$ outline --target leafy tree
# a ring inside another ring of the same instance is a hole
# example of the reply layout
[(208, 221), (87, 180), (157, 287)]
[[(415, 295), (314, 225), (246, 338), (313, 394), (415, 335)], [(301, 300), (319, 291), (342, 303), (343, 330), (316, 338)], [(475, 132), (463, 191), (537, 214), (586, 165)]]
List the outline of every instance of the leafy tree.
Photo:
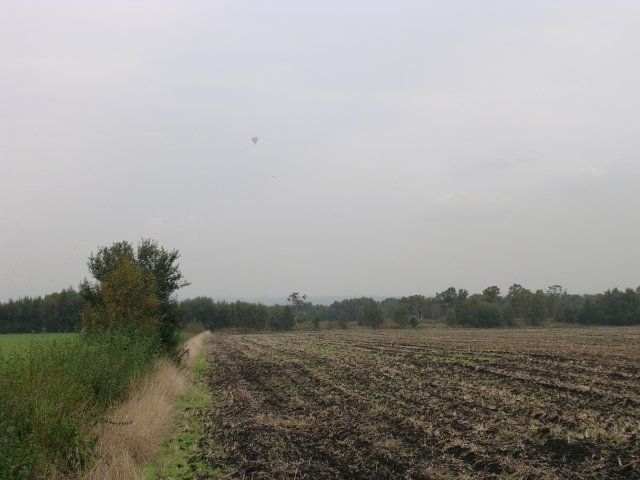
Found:
[(383, 316), (379, 306), (373, 299), (369, 299), (360, 309), (358, 312), (357, 320), (359, 325), (369, 326), (373, 328), (379, 328), (383, 323)]
[(295, 320), (293, 307), (289, 305), (283, 306), (277, 305), (272, 307), (269, 318), (269, 324), (270, 328), (277, 331), (290, 330), (295, 326)]
[(483, 297), (486, 302), (493, 303), (498, 303), (500, 300), (500, 290), (496, 285), (485, 288), (482, 294)]
[[(408, 308), (405, 304), (400, 303), (396, 307), (393, 312), (393, 319), (397, 326), (401, 328), (405, 328), (409, 322), (410, 317)], [(412, 318), (416, 318), (416, 325), (417, 323), (417, 317), (411, 317)]]
[(586, 325), (603, 324), (605, 320), (605, 315), (602, 302), (596, 297), (587, 297), (578, 318), (579, 323), (586, 324)]
[(319, 329), (320, 325), (322, 319), (321, 319), (320, 315), (315, 315), (312, 320), (312, 322), (313, 328), (318, 329)]
[(567, 293), (565, 289), (559, 285), (553, 285), (548, 287), (545, 293), (546, 297), (546, 306), (548, 315), (554, 319), (558, 319), (559, 312), (563, 305), (564, 301), (567, 297)]
[(529, 297), (532, 293), (527, 289), (518, 284), (514, 284), (510, 287), (509, 287), (506, 299), (513, 309), (515, 313), (515, 315), (520, 317), (524, 316)]
[(295, 321), (297, 323), (301, 322), (303, 318), (305, 309), (310, 305), (310, 302), (306, 302), (307, 296), (306, 294), (301, 294), (298, 292), (293, 292), (288, 296), (287, 300), (292, 308), (293, 310)]
[(133, 262), (129, 253), (125, 252), (119, 263), (114, 265), (114, 269), (100, 281), (98, 288), (99, 293), (102, 300), (100, 304), (87, 304), (83, 312), (83, 325), (89, 332), (111, 329), (126, 330), (147, 336), (158, 336), (159, 327), (158, 314), (160, 306), (160, 302), (156, 295), (153, 277)]
[(220, 326), (216, 324), (216, 317), (217, 309), (216, 305), (210, 297), (199, 296), (194, 298), (183, 301), (178, 304), (178, 309), (180, 320), (182, 325), (185, 325), (191, 322), (199, 323), (207, 328), (214, 329), (220, 328)]
[(400, 304), (404, 307), (408, 314), (415, 316), (419, 321), (423, 319), (426, 313), (430, 307), (430, 301), (425, 296), (421, 295), (413, 295), (406, 297), (402, 297), (400, 300)]
[(134, 247), (127, 241), (117, 242), (108, 247), (102, 247), (94, 254), (89, 257), (88, 264), (89, 270), (97, 282), (89, 282), (86, 278), (80, 286), (80, 292), (90, 306), (95, 307), (104, 305), (104, 298), (99, 286), (100, 283), (108, 278), (125, 257), (130, 258), (132, 263), (136, 265), (153, 278), (153, 286), (155, 294), (160, 303), (158, 307), (159, 331), (162, 344), (167, 352), (175, 352), (179, 343), (179, 334), (180, 321), (174, 292), (188, 284), (183, 277), (178, 264), (179, 254), (177, 250), (168, 251), (150, 239), (143, 239), (134, 252)]
[(389, 318), (389, 319), (393, 318), (393, 313), (395, 309), (400, 302), (400, 299), (392, 297), (388, 297), (378, 303), (382, 311), (384, 318)]
[(525, 318), (530, 325), (540, 325), (546, 317), (547, 312), (544, 292), (542, 290), (538, 290), (534, 293), (528, 295), (527, 303), (525, 307)]
[(449, 287), (449, 288), (442, 292), (436, 294), (435, 298), (435, 302), (443, 304), (452, 309), (454, 306), (463, 302), (468, 298), (468, 291), (465, 289), (461, 289), (457, 290), (453, 287)]
[(458, 304), (447, 312), (446, 319), (447, 324), (452, 325), (458, 325), (477, 328), (488, 328), (501, 326), (503, 322), (502, 312), (498, 304), (486, 301), (483, 296), (475, 295)]
[(373, 299), (362, 297), (360, 298), (352, 298), (333, 302), (329, 308), (330, 313), (329, 315), (337, 320), (342, 313), (345, 316), (347, 321), (353, 321), (357, 320), (358, 311), (368, 302)]
[(615, 288), (605, 292), (599, 299), (603, 313), (602, 323), (613, 325), (632, 325), (640, 323), (640, 296), (633, 290), (629, 288), (624, 291)]
[(451, 308), (446, 312), (445, 316), (445, 320), (446, 324), (451, 326), (456, 325), (458, 321), (457, 319), (456, 310), (452, 308)]
[(581, 306), (577, 303), (570, 303), (560, 306), (558, 311), (554, 317), (556, 320), (565, 323), (577, 323), (579, 320), (581, 310)]
[(269, 319), (269, 309), (264, 305), (240, 301), (236, 301), (233, 305), (233, 326), (254, 330), (263, 330), (268, 325)]
[(491, 303), (483, 300), (472, 302), (470, 321), (470, 326), (475, 327), (486, 328), (499, 327), (502, 323), (502, 314), (500, 308), (495, 303)]
[(513, 327), (515, 324), (515, 312), (511, 305), (507, 304), (503, 307), (502, 312), (502, 316), (503, 324), (508, 327)]

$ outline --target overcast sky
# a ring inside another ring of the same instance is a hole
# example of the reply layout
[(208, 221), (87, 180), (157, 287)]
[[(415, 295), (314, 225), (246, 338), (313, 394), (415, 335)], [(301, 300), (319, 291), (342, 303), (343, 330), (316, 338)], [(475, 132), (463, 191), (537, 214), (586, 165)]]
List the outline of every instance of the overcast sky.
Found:
[(86, 257), (101, 244), (150, 237), (181, 252), (182, 271), (192, 283), (181, 296), (280, 296), (296, 289), (312, 295), (365, 295), (432, 294), (451, 285), (477, 291), (492, 283), (504, 288), (515, 282), (535, 289), (558, 283), (573, 292), (596, 292), (613, 286), (640, 286), (640, 1), (276, 1), (0, 1), (0, 298), (43, 294), (76, 284), (87, 274)]

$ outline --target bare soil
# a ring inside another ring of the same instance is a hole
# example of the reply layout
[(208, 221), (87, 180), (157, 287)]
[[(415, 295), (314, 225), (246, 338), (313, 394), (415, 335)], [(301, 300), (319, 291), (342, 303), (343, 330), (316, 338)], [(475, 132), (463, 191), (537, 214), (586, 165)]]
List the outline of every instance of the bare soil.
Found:
[(599, 328), (514, 331), (442, 330), (402, 330), (245, 335), (214, 335), (209, 346), (208, 386), (217, 401), (205, 414), (206, 432), (217, 448), (202, 449), (193, 459), (224, 470), (229, 478), (256, 479), (325, 479), (562, 478), (640, 479), (640, 328)]

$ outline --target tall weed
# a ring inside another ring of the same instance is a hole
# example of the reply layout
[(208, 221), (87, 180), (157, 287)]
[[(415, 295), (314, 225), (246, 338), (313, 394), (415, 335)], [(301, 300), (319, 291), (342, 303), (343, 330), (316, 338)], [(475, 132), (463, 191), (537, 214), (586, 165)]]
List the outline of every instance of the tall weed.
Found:
[(105, 417), (106, 411), (127, 393), (134, 378), (149, 371), (158, 352), (158, 342), (152, 338), (138, 336), (122, 331), (106, 331), (89, 335), (83, 334), (76, 337), (36, 342), (28, 349), (0, 358), (0, 472), (0, 479), (17, 479), (46, 478), (53, 469), (61, 474), (79, 471), (90, 458), (95, 440), (91, 433), (97, 423), (108, 421)]

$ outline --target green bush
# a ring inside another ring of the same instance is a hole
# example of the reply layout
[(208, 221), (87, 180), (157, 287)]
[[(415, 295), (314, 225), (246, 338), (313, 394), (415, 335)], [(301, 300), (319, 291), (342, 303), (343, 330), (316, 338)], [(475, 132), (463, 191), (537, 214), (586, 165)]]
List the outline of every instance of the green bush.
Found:
[(474, 303), (472, 306), (469, 325), (473, 327), (482, 328), (487, 328), (498, 327), (502, 325), (502, 315), (499, 307), (495, 304), (480, 300)]
[(503, 325), (503, 319), (501, 309), (497, 304), (488, 302), (479, 297), (474, 297), (463, 301), (463, 302), (448, 310), (446, 317), (446, 323), (449, 325), (456, 325), (477, 328), (484, 328), (499, 327)]
[(91, 456), (94, 440), (90, 434), (93, 426), (102, 421), (106, 411), (127, 393), (134, 378), (150, 370), (159, 349), (158, 341), (151, 337), (141, 337), (125, 332), (108, 331), (89, 335), (84, 334), (74, 337), (36, 342), (29, 349), (13, 353), (0, 359), (0, 466), (0, 479), (25, 479), (46, 477), (52, 466), (62, 474), (76, 472), (84, 466)]

